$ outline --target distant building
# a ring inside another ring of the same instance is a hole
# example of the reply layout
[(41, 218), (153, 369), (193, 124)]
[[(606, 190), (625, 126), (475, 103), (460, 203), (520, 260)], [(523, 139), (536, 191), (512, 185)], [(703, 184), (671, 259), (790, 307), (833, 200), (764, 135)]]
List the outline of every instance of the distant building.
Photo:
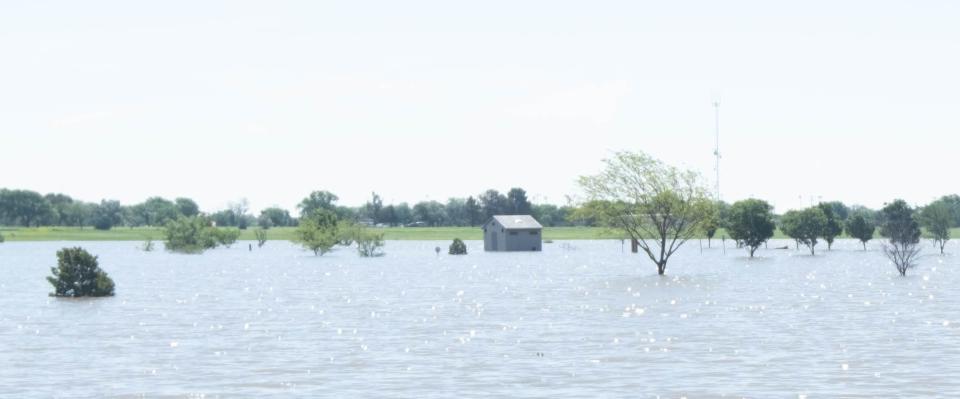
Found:
[(542, 251), (542, 225), (529, 215), (496, 215), (483, 225), (484, 237), (484, 251)]

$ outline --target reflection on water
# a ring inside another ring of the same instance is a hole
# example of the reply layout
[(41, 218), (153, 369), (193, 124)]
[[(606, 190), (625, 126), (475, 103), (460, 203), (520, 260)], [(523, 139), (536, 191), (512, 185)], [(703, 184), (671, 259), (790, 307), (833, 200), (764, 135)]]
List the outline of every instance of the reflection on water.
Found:
[(137, 251), (137, 243), (84, 243), (117, 282), (117, 297), (93, 300), (47, 298), (50, 288), (44, 279), (55, 262), (55, 250), (71, 243), (7, 243), (0, 245), (0, 387), (10, 397), (246, 396), (551, 397), (711, 397), (960, 396), (960, 298), (956, 256), (925, 256), (907, 278), (900, 278), (876, 248), (864, 253), (856, 242), (842, 242), (814, 257), (792, 250), (761, 250), (759, 259), (746, 259), (744, 251), (686, 247), (671, 262), (663, 278), (644, 257), (622, 252), (619, 240), (545, 244), (543, 253), (485, 254), (481, 242), (468, 242), (470, 256), (435, 255), (436, 242), (388, 242), (386, 258), (362, 259), (346, 249), (319, 258), (283, 242), (270, 242), (262, 249), (248, 252), (246, 243), (196, 256)]

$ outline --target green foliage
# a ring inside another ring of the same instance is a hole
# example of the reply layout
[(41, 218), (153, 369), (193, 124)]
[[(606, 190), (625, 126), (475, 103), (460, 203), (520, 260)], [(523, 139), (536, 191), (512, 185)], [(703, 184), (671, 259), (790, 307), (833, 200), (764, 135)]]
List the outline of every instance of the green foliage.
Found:
[(0, 189), (0, 224), (4, 224), (26, 226), (39, 226), (44, 219), (48, 219), (54, 214), (54, 210), (49, 201), (37, 192), (26, 190), (12, 190)]
[(370, 231), (365, 228), (360, 228), (356, 230), (354, 238), (357, 244), (358, 254), (362, 257), (378, 257), (384, 255), (383, 248), (385, 244), (384, 239), (384, 234)]
[(825, 215), (827, 222), (824, 226), (822, 236), (828, 245), (828, 250), (832, 249), (832, 244), (835, 238), (842, 233), (842, 222), (844, 218), (839, 217), (835, 211), (835, 209), (841, 209), (844, 214), (846, 213), (846, 209), (842, 203), (836, 202), (830, 203), (821, 203), (817, 205)]
[(938, 200), (924, 207), (920, 212), (919, 218), (922, 225), (926, 230), (940, 250), (943, 255), (946, 243), (950, 240), (951, 236), (950, 228), (953, 221), (952, 210), (950, 204), (942, 200)]
[(47, 277), (47, 281), (55, 288), (51, 296), (76, 297), (91, 296), (95, 297), (110, 296), (114, 295), (114, 283), (109, 277), (106, 272), (99, 268), (97, 258), (81, 248), (65, 248), (57, 252), (58, 266), (51, 269), (52, 276)]
[(860, 240), (863, 246), (864, 250), (866, 250), (866, 242), (872, 239), (876, 228), (874, 224), (862, 213), (855, 213), (847, 219), (845, 226), (846, 234), (859, 240)]
[(215, 237), (218, 244), (228, 247), (228, 248), (237, 241), (241, 233), (239, 229), (235, 228), (215, 228)]
[(335, 203), (340, 199), (334, 194), (327, 191), (315, 191), (310, 193), (308, 197), (304, 198), (297, 207), (300, 210), (301, 218), (306, 217), (313, 217), (315, 211), (320, 210), (336, 211), (336, 207)]
[(755, 199), (747, 199), (736, 202), (731, 206), (726, 224), (726, 228), (730, 237), (746, 246), (752, 258), (757, 248), (773, 236), (776, 227), (772, 217), (772, 206), (763, 200)]
[(200, 214), (199, 207), (196, 202), (191, 199), (187, 198), (180, 197), (175, 199), (174, 202), (180, 215), (187, 217), (194, 217)]
[(2, 235), (4, 234), (0, 234), (0, 243), (3, 243), (5, 240), (4, 236)]
[(92, 222), (95, 229), (100, 230), (108, 230), (115, 226), (119, 225), (122, 221), (123, 209), (119, 202), (114, 200), (102, 200), (101, 203), (94, 208), (92, 214)]
[(781, 219), (781, 230), (790, 237), (805, 245), (810, 249), (811, 255), (815, 255), (815, 247), (818, 242), (817, 238), (823, 236), (827, 223), (827, 218), (823, 211), (818, 207), (811, 207), (800, 211), (792, 210), (785, 213)]
[(464, 242), (458, 238), (455, 238), (452, 243), (449, 247), (449, 255), (467, 255), (467, 248)]
[(314, 210), (310, 215), (302, 218), (295, 232), (295, 236), (293, 241), (321, 256), (330, 251), (340, 242), (342, 238), (339, 226), (339, 222), (335, 213), (331, 210), (319, 208)]
[(254, 230), (255, 238), (256, 239), (258, 243), (258, 247), (261, 247), (265, 244), (267, 240), (267, 230), (262, 228), (259, 228)]
[(906, 275), (906, 270), (914, 266), (914, 261), (920, 250), (918, 244), (921, 233), (920, 227), (915, 217), (913, 209), (902, 200), (898, 199), (887, 205), (881, 210), (883, 221), (881, 228), (881, 234), (889, 239), (889, 244), (884, 246), (884, 253), (894, 264), (902, 276)]
[(511, 188), (507, 195), (509, 214), (518, 215), (527, 215), (531, 213), (532, 205), (528, 199), (526, 193), (526, 191), (521, 188)]
[(639, 242), (640, 247), (657, 266), (658, 274), (663, 275), (670, 257), (688, 240), (701, 230), (711, 211), (712, 206), (705, 187), (697, 173), (668, 166), (644, 153), (619, 152), (611, 159), (605, 160), (606, 167), (599, 175), (580, 177), (579, 184), (588, 197), (589, 213), (605, 225), (621, 230)]
[(195, 217), (180, 217), (175, 220), (168, 222), (164, 230), (166, 250), (183, 253), (201, 253), (205, 250), (215, 248), (223, 238), (217, 228), (213, 227), (211, 222), (208, 218), (201, 216)]

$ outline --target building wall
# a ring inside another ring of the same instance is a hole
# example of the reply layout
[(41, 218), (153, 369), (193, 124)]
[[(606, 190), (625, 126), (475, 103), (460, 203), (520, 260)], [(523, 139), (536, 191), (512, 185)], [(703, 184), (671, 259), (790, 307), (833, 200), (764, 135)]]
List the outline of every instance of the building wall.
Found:
[(508, 230), (504, 236), (505, 238), (505, 247), (507, 251), (542, 251), (542, 232), (538, 229), (530, 229), (528, 230)]
[(542, 231), (539, 229), (515, 230), (506, 230), (493, 219), (484, 226), (484, 251), (542, 251)]

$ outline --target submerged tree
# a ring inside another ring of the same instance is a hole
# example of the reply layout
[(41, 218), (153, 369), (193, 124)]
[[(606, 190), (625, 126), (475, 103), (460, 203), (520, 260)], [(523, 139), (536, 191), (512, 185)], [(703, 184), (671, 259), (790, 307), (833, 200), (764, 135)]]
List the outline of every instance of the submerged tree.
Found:
[(721, 224), (720, 211), (719, 203), (714, 203), (709, 209), (709, 211), (703, 222), (702, 229), (708, 240), (708, 248), (712, 248), (712, 240), (714, 237)]
[(78, 297), (89, 296), (98, 297), (114, 295), (114, 282), (98, 265), (97, 257), (92, 255), (82, 248), (64, 248), (57, 252), (58, 266), (51, 269), (52, 275), (46, 279), (55, 288), (51, 296), (68, 297)]
[(737, 241), (747, 248), (751, 258), (757, 249), (761, 245), (773, 236), (776, 227), (772, 217), (772, 206), (763, 200), (755, 199), (746, 199), (734, 203), (730, 209), (726, 227), (730, 237)]
[(815, 247), (818, 242), (817, 238), (823, 236), (823, 232), (827, 223), (827, 219), (822, 210), (817, 207), (811, 207), (800, 211), (792, 210), (785, 213), (781, 219), (782, 231), (787, 235), (794, 239), (800, 244), (804, 244), (810, 249), (811, 255), (815, 255)]
[(846, 233), (850, 236), (856, 238), (861, 241), (864, 251), (866, 251), (866, 242), (872, 239), (876, 228), (874, 224), (868, 220), (863, 214), (857, 213), (847, 219), (845, 226)]
[(164, 231), (165, 239), (165, 246), (168, 251), (184, 253), (201, 253), (206, 250), (214, 248), (224, 239), (220, 235), (217, 228), (212, 226), (212, 221), (205, 217), (200, 216), (194, 217), (181, 217), (167, 223)]
[(604, 160), (606, 167), (599, 175), (580, 177), (579, 183), (588, 197), (589, 212), (604, 224), (623, 231), (637, 242), (657, 268), (658, 274), (663, 275), (670, 257), (687, 241), (701, 230), (710, 213), (711, 202), (699, 174), (667, 165), (643, 153), (619, 152), (611, 159)]
[(449, 248), (448, 254), (453, 255), (467, 255), (467, 248), (464, 242), (458, 238), (455, 238)]
[(305, 248), (313, 251), (316, 255), (320, 256), (332, 250), (342, 239), (336, 214), (330, 210), (322, 208), (315, 208), (310, 215), (302, 217), (298, 227), (295, 231), (295, 237), (293, 241), (298, 243)]
[(832, 244), (836, 237), (840, 235), (843, 232), (842, 219), (836, 212), (837, 203), (842, 207), (842, 203), (836, 202), (832, 203), (821, 203), (816, 207), (820, 208), (826, 218), (826, 224), (825, 224), (822, 232), (822, 236), (828, 245), (828, 251), (832, 249)]
[(265, 243), (267, 240), (267, 230), (263, 228), (259, 228), (254, 231), (255, 237), (258, 243), (258, 247), (262, 247)]
[(920, 251), (918, 244), (921, 233), (920, 227), (914, 216), (914, 210), (902, 200), (898, 199), (887, 205), (881, 211), (884, 220), (881, 229), (881, 235), (889, 238), (889, 243), (883, 246), (884, 253), (894, 264), (901, 276), (905, 276), (907, 269), (914, 267), (916, 258)]
[(944, 247), (951, 237), (950, 227), (953, 221), (953, 215), (949, 204), (941, 200), (938, 200), (922, 208), (919, 216), (921, 223), (933, 240), (934, 244), (939, 247), (941, 256), (944, 252)]
[(365, 228), (361, 227), (356, 230), (354, 241), (356, 241), (358, 253), (361, 257), (379, 257), (384, 255), (383, 248), (385, 244), (384, 233), (372, 232)]

